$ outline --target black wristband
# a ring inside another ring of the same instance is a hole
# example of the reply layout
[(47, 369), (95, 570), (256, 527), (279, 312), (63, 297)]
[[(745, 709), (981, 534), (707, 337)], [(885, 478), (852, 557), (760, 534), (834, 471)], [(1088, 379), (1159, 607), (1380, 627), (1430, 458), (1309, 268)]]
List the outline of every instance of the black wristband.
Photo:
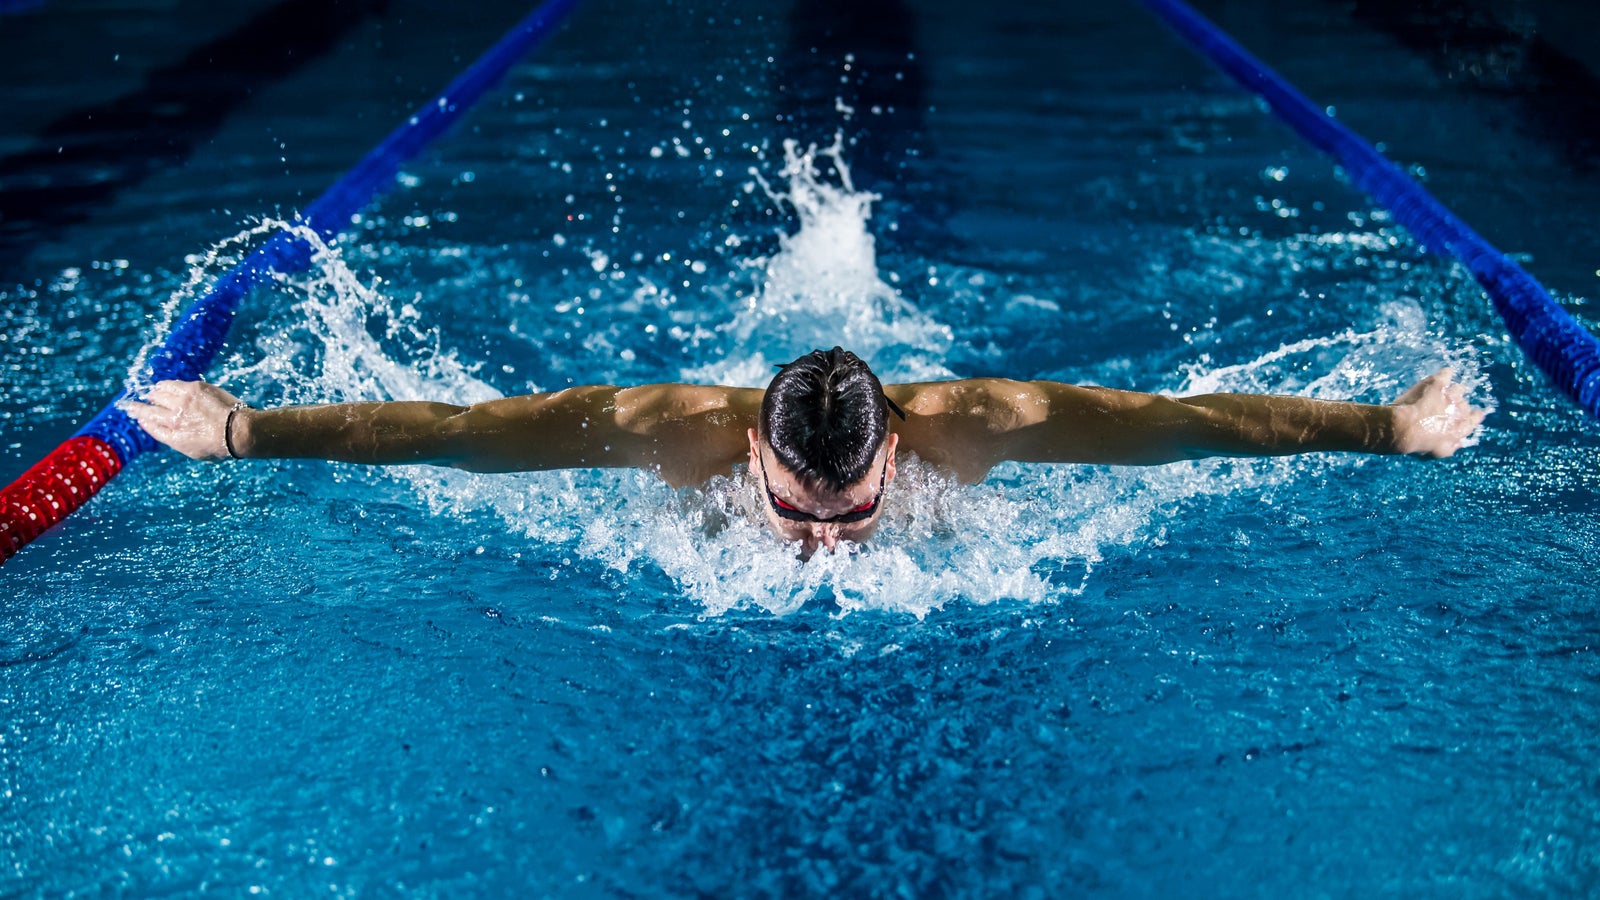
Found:
[(235, 450), (232, 441), (232, 433), (235, 416), (242, 409), (247, 408), (245, 401), (239, 400), (231, 408), (225, 423), (224, 438), (225, 448), (232, 459), (243, 459)]

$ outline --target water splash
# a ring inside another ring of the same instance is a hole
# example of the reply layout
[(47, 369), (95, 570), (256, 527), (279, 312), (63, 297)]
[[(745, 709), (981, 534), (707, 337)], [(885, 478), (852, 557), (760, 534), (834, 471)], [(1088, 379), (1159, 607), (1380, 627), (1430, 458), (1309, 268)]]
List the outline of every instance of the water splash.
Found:
[[(801, 560), (795, 547), (776, 541), (764, 523), (759, 493), (741, 468), (698, 489), (673, 490), (646, 472), (590, 470), (487, 476), (430, 467), (396, 467), (382, 475), (402, 480), (433, 514), (464, 518), (493, 515), (511, 536), (595, 562), (630, 579), (660, 571), (707, 616), (748, 609), (784, 616), (810, 604), (830, 603), (841, 613), (870, 610), (924, 616), (951, 603), (1056, 603), (1084, 592), (1094, 571), (1111, 556), (1166, 541), (1168, 529), (1197, 498), (1267, 488), (1318, 467), (1350, 464), (1331, 457), (1247, 461), (1215, 460), (1146, 469), (1002, 465), (983, 485), (961, 485), (912, 457), (903, 461), (884, 501), (883, 523), (872, 542)], [(838, 142), (822, 152), (787, 142), (778, 186), (757, 177), (771, 203), (794, 209), (798, 224), (771, 256), (744, 261), (760, 274), (758, 289), (735, 311), (715, 309), (694, 325), (693, 364), (678, 371), (687, 380), (764, 385), (771, 367), (816, 346), (846, 345), (869, 358), (888, 381), (951, 376), (943, 362), (953, 343), (952, 329), (918, 308), (880, 277), (870, 222), (875, 195), (854, 190)], [(221, 376), (284, 402), (422, 398), (468, 403), (499, 396), (426, 322), (416, 303), (390, 299), (381, 281), (363, 282), (335, 250), (319, 246), (313, 270), (279, 284), (295, 301), (260, 324), (251, 361), (236, 354)], [(1414, 301), (1393, 301), (1369, 327), (1291, 343), (1249, 359), (1222, 364), (1203, 354), (1187, 363), (1177, 393), (1250, 390), (1332, 397), (1391, 397), (1417, 369), (1453, 361), (1472, 384), (1482, 379), (1465, 355), (1453, 360)], [(653, 304), (629, 301), (607, 311), (610, 318), (649, 320)], [(1020, 300), (976, 279), (967, 287), (998, 307)], [(836, 183), (819, 173), (818, 156), (830, 159)], [(607, 286), (627, 284), (613, 273), (604, 275)]]
[[(761, 270), (761, 284), (731, 319), (715, 326), (722, 338), (718, 360), (682, 369), (682, 378), (691, 381), (764, 386), (774, 363), (785, 363), (813, 349), (845, 346), (868, 361), (882, 377), (898, 380), (942, 379), (954, 375), (942, 362), (953, 341), (952, 329), (914, 306), (879, 275), (875, 239), (868, 227), (878, 195), (853, 188), (840, 135), (833, 144), (822, 150), (785, 140), (783, 165), (777, 176), (784, 185), (777, 189), (755, 168), (750, 173), (775, 207), (792, 209), (800, 224), (794, 232), (779, 234), (779, 250), (770, 257), (752, 260), (750, 265)], [(818, 168), (819, 156), (830, 161), (839, 183), (830, 183)]]
[(1478, 402), (1493, 407), (1488, 380), (1469, 348), (1448, 345), (1429, 329), (1423, 308), (1414, 300), (1393, 300), (1382, 304), (1375, 321), (1367, 330), (1347, 329), (1335, 335), (1310, 338), (1289, 343), (1238, 364), (1220, 365), (1207, 353), (1181, 366), (1183, 381), (1174, 393), (1181, 395), (1220, 392), (1273, 392), (1333, 400), (1357, 399), (1380, 403), (1394, 398), (1419, 378), (1447, 365)]
[(175, 300), (194, 290), (216, 267), (228, 265), (239, 247), (281, 231), (291, 233), (313, 247), (311, 266), (306, 272), (276, 277), (276, 301), (257, 331), (253, 353), (234, 352), (224, 363), (218, 378), (276, 403), (311, 403), (385, 399), (430, 399), (465, 404), (496, 398), (500, 394), (474, 376), (475, 366), (463, 362), (455, 351), (442, 347), (437, 328), (423, 324), (423, 315), (412, 302), (398, 302), (384, 293), (382, 280), (363, 281), (338, 250), (305, 226), (277, 220), (267, 220), (218, 246), (195, 262), (187, 287), (174, 294)]
[(256, 249), (280, 232), (286, 232), (314, 242), (312, 246), (322, 246), (320, 239), (312, 229), (268, 217), (233, 236), (218, 242), (200, 253), (189, 255), (186, 259), (189, 269), (184, 282), (169, 294), (162, 304), (156, 326), (139, 351), (135, 353), (125, 381), (127, 389), (140, 394), (149, 387), (148, 372), (151, 358), (166, 342), (179, 319), (180, 312), (211, 290), (222, 276), (239, 265)]

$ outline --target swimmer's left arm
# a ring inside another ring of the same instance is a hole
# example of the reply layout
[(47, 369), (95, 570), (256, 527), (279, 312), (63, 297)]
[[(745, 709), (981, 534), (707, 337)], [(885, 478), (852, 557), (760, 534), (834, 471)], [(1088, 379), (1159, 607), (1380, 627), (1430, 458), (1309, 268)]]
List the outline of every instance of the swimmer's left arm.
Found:
[(1467, 403), (1464, 388), (1447, 368), (1424, 378), (1392, 403), (1383, 405), (1263, 394), (1211, 394), (1180, 398), (1088, 388), (1045, 389), (1051, 409), (1036, 429), (1024, 429), (1015, 436), (1015, 452), (1032, 455), (1046, 453), (1053, 440), (1094, 462), (1147, 465), (1217, 456), (1271, 456), (1315, 452), (1354, 452), (1444, 458), (1461, 448), (1483, 419), (1486, 412)]
[(1264, 456), (1329, 451), (1447, 457), (1462, 446), (1484, 417), (1484, 410), (1471, 406), (1447, 369), (1424, 378), (1391, 404), (1380, 405), (1261, 394), (1212, 394), (1181, 398), (1045, 381), (1021, 382), (989, 379), (949, 383), (926, 405), (918, 395), (904, 398), (908, 409), (931, 405), (928, 425), (937, 428), (944, 444), (934, 447), (934, 436), (909, 429), (901, 444), (954, 469), (966, 479), (979, 478), (1001, 460), (1129, 465), (1151, 465), (1215, 456)]

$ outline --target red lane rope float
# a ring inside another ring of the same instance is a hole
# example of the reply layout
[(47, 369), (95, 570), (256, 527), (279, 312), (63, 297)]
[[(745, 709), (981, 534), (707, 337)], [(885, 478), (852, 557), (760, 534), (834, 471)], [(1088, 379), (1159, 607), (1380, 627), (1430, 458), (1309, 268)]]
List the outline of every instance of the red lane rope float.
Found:
[(22, 547), (75, 511), (123, 468), (123, 461), (111, 446), (97, 437), (81, 436), (71, 438), (0, 492), (0, 563), (4, 563)]

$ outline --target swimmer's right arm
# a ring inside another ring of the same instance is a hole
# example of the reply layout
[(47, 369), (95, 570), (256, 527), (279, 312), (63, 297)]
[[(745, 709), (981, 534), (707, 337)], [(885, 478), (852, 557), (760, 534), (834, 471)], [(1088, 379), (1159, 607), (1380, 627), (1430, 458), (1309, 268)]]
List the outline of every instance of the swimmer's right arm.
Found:
[(314, 458), (369, 464), (436, 464), (483, 472), (599, 467), (637, 467), (656, 471), (672, 484), (694, 483), (729, 468), (746, 453), (746, 434), (760, 401), (760, 391), (691, 385), (583, 386), (556, 392), (497, 399), (468, 406), (422, 401), (359, 402), (232, 412), (236, 399), (226, 391), (208, 383), (165, 381), (152, 388), (143, 402), (129, 401), (123, 407), (154, 438), (193, 458)]

